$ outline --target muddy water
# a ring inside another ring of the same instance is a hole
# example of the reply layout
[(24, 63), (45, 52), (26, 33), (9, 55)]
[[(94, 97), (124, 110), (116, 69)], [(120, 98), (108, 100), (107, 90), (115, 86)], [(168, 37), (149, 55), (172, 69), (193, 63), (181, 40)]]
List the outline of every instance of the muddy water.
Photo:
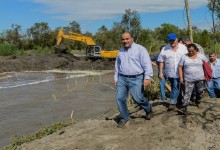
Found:
[(0, 125), (1, 129), (0, 136), (0, 148), (10, 143), (10, 138), (16, 135), (20, 135), (32, 133), (47, 125), (70, 119), (72, 111), (73, 113), (73, 119), (80, 121), (90, 118), (94, 118), (111, 110), (116, 107), (114, 99), (115, 92), (113, 84), (113, 74), (101, 75), (100, 73), (87, 76), (88, 72), (68, 73), (43, 73), (37, 72), (28, 74), (26, 71), (26, 73), (1, 75), (0, 86)]

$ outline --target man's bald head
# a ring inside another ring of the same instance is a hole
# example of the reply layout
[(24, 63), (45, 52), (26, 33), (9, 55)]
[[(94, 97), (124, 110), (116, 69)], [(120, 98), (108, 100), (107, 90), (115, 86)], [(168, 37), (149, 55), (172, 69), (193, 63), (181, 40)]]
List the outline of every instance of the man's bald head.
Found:
[(131, 33), (129, 32), (124, 32), (122, 35), (121, 39), (122, 43), (126, 50), (128, 50), (128, 48), (132, 45), (133, 41), (133, 37)]

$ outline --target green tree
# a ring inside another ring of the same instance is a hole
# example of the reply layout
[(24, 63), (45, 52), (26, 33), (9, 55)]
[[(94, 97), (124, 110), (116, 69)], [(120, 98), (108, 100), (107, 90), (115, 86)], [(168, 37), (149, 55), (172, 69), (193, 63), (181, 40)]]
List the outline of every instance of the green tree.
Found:
[(220, 19), (220, 0), (208, 0), (208, 9), (214, 13), (211, 14), (215, 16), (213, 17), (217, 17), (217, 19)]
[(126, 8), (125, 13), (122, 17), (121, 24), (125, 31), (130, 31), (128, 32), (132, 33), (133, 36), (135, 41), (137, 42), (139, 37), (140, 37), (142, 26), (141, 28), (141, 23), (139, 13), (138, 15), (137, 11), (132, 11), (131, 9), (127, 9)]
[(73, 22), (70, 22), (70, 28), (72, 32), (82, 33), (81, 32), (81, 28), (79, 23), (75, 21), (71, 21)]
[(113, 43), (112, 47), (115, 49), (120, 49), (121, 45), (121, 35), (124, 31), (124, 29), (121, 24), (122, 23), (116, 22), (115, 23), (114, 21), (113, 26), (111, 30), (112, 34), (112, 38), (111, 39)]
[(27, 29), (27, 34), (29, 38), (33, 43), (36, 46), (45, 47), (49, 46), (48, 47), (53, 45), (54, 38), (52, 32), (50, 28), (46, 22), (43, 22), (39, 23), (35, 23), (31, 28)]
[(160, 25), (162, 26), (157, 28), (156, 27), (155, 31), (158, 39), (161, 40), (165, 40), (163, 41), (168, 42), (167, 37), (168, 34), (170, 33), (174, 33), (178, 35), (180, 34), (180, 29), (176, 26), (171, 24), (165, 23)]
[(86, 31), (84, 35), (91, 37), (94, 35), (90, 32)]
[(98, 33), (104, 33), (108, 31), (107, 27), (103, 25), (104, 26), (102, 26), (98, 29)]
[(159, 49), (161, 45), (165, 45), (164, 44), (163, 40), (158, 39), (158, 37), (156, 33), (156, 32), (153, 31), (149, 29), (142, 29), (141, 33), (142, 33), (139, 41), (140, 41), (139, 43), (145, 47), (145, 49), (146, 47), (150, 55), (154, 54), (159, 52)]
[[(81, 28), (79, 23), (75, 21), (73, 21), (69, 23), (69, 26), (62, 27), (64, 28), (63, 29), (66, 35), (67, 34), (70, 32), (78, 33), (81, 34)], [(85, 48), (85, 44), (81, 42), (67, 39), (63, 39), (63, 43), (65, 43), (70, 49), (79, 50), (83, 49)]]
[(102, 48), (106, 48), (106, 44), (108, 41), (107, 34), (108, 30), (104, 25), (102, 26), (98, 29), (98, 31), (94, 37), (94, 41), (95, 40), (97, 45), (101, 46)]
[(208, 0), (208, 7), (211, 12), (212, 22), (212, 27), (213, 37), (212, 35), (213, 47), (213, 48), (216, 53), (217, 34), (218, 36), (217, 29), (218, 24), (219, 26), (219, 22), (217, 23), (215, 22), (220, 20), (220, 0)]
[(82, 33), (81, 32), (81, 28), (79, 23), (75, 21), (73, 21), (69, 23), (69, 26), (67, 26), (63, 27), (65, 33), (70, 32)]
[(17, 48), (21, 48), (22, 46), (22, 37), (23, 37), (21, 33), (21, 26), (16, 24), (12, 24), (11, 29), (6, 30), (4, 34), (5, 38), (5, 41), (11, 44), (17, 45), (16, 46)]
[(200, 41), (201, 46), (202, 46), (207, 49), (211, 48), (212, 43), (211, 34), (206, 30), (204, 30), (201, 32)]
[(106, 29), (108, 28), (104, 26), (101, 26), (98, 30), (98, 31), (94, 37), (95, 40), (97, 45), (99, 45), (103, 48), (101, 49), (113, 50), (111, 49), (116, 49), (115, 46), (114, 42), (116, 41), (112, 39), (114, 39), (114, 32), (110, 30)]

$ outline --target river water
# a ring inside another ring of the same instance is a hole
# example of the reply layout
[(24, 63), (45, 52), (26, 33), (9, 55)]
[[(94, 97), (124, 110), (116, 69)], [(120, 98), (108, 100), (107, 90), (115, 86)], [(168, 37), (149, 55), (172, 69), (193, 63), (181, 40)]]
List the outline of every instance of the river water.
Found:
[(77, 121), (81, 121), (90, 118), (94, 118), (99, 116), (104, 113), (112, 111), (112, 109), (116, 107), (114, 99), (115, 91), (113, 83), (113, 76), (111, 71), (62, 71), (52, 70), (54, 71), (32, 72), (13, 72), (0, 74), (0, 125), (1, 129), (0, 136), (0, 148), (10, 143), (10, 138), (16, 135), (22, 135), (34, 132), (47, 125), (62, 121), (69, 120), (71, 116)]

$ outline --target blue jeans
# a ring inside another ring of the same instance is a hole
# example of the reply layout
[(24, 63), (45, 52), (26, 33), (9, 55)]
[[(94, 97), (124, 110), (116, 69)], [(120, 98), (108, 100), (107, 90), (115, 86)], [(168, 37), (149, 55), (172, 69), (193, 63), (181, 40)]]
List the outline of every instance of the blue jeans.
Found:
[(214, 98), (218, 96), (220, 96), (216, 93), (220, 92), (220, 78), (213, 78), (208, 82), (207, 80), (207, 88), (209, 95), (209, 97)]
[(130, 91), (131, 95), (136, 103), (142, 107), (145, 111), (145, 112), (149, 112), (151, 110), (151, 106), (147, 98), (144, 97), (144, 95), (143, 90), (144, 92), (143, 85), (143, 75), (141, 75), (135, 78), (129, 78), (119, 75), (117, 84), (116, 99), (116, 100), (120, 114), (121, 120), (128, 120), (129, 118), (129, 113), (127, 107), (127, 103), (128, 91)]
[(170, 100), (170, 104), (173, 105), (175, 105), (177, 102), (178, 97), (179, 99), (180, 93), (180, 85), (179, 78), (168, 78), (168, 79), (171, 84)]
[(166, 95), (165, 86), (166, 82), (166, 78), (164, 77), (165, 78), (160, 79), (162, 78), (159, 78), (159, 82), (160, 90), (161, 98), (162, 100), (166, 100), (167, 99)]

